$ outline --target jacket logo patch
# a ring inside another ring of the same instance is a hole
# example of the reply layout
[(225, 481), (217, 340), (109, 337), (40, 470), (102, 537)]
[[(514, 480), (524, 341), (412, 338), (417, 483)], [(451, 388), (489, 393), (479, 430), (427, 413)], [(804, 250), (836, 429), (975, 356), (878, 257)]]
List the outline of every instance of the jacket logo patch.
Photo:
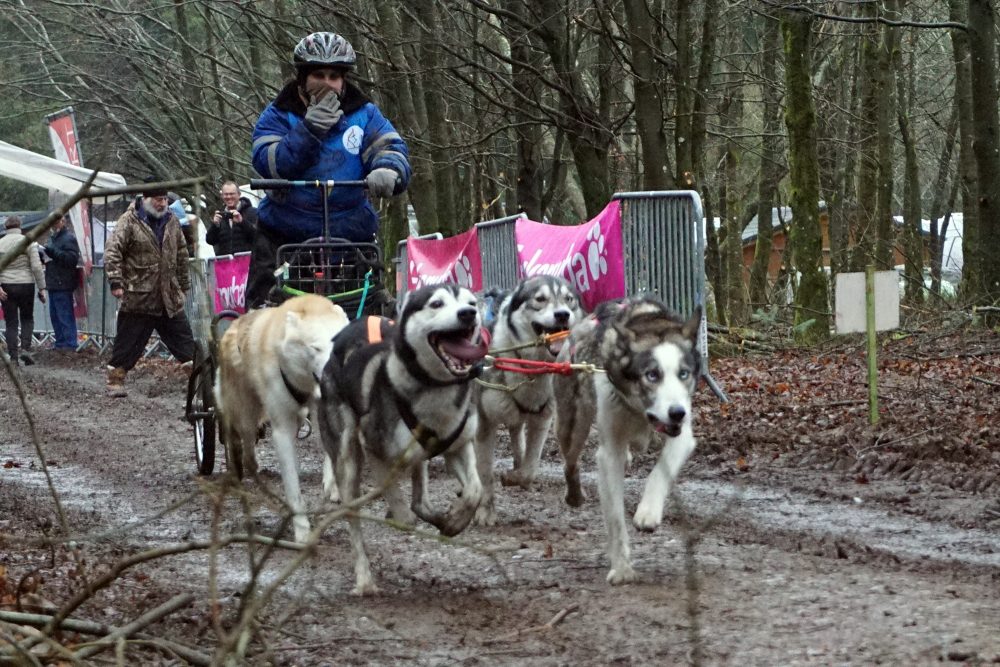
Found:
[(358, 155), (361, 149), (363, 137), (363, 132), (362, 128), (356, 125), (352, 125), (344, 132), (342, 141), (344, 147), (347, 152), (353, 155)]

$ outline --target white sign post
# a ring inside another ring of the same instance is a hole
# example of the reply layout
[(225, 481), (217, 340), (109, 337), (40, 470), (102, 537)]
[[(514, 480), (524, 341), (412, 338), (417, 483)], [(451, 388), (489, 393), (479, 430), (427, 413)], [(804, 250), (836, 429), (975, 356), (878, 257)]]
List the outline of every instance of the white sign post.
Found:
[(877, 355), (876, 332), (899, 328), (899, 298), (898, 275), (896, 271), (875, 271), (873, 266), (869, 265), (864, 273), (838, 273), (836, 280), (835, 297), (836, 307), (835, 318), (836, 332), (841, 334), (867, 332), (867, 343), (870, 422), (874, 426), (878, 420), (877, 381)]

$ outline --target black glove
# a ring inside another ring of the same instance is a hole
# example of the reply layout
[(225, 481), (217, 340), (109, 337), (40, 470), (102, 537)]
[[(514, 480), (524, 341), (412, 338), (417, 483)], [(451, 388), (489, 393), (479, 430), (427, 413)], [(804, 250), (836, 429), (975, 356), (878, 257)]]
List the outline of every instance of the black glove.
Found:
[(315, 135), (319, 137), (325, 136), (329, 131), (343, 117), (343, 112), (340, 107), (340, 98), (332, 91), (321, 98), (313, 98), (306, 112), (304, 121), (308, 129)]
[(395, 187), (400, 175), (395, 170), (387, 168), (378, 168), (370, 172), (366, 178), (366, 182), (370, 193), (374, 196), (383, 197), (391, 197), (394, 193)]

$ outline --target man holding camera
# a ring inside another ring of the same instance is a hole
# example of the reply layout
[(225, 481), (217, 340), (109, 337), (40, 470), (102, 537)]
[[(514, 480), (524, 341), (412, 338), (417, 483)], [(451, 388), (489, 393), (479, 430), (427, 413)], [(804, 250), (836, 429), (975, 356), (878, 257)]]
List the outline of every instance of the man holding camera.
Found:
[(251, 251), (256, 233), (257, 219), (257, 211), (246, 197), (241, 197), (236, 182), (228, 181), (222, 185), (220, 193), (223, 203), (223, 209), (214, 213), (211, 226), (206, 234), (206, 241), (213, 246), (216, 256), (220, 256)]

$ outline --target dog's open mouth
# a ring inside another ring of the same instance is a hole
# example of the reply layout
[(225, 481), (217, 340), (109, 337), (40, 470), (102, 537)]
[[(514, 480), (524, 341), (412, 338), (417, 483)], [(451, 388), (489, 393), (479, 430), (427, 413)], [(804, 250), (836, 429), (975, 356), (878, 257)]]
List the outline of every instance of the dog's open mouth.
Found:
[(670, 437), (677, 437), (681, 431), (681, 423), (677, 422), (662, 422), (658, 420), (650, 418), (650, 424), (655, 431), (659, 433), (664, 434)]
[[(551, 327), (546, 327), (536, 322), (532, 322), (532, 327), (536, 336), (541, 337), (546, 335), (562, 333), (567, 331), (568, 327), (563, 326)], [(546, 348), (552, 355), (553, 357), (557, 356), (562, 347), (565, 340), (565, 336), (561, 336), (547, 342)]]
[(484, 358), (488, 351), (488, 345), (486, 339), (478, 335), (476, 326), (463, 329), (433, 333), (428, 336), (428, 341), (451, 373), (456, 376), (468, 375), (475, 364)]

